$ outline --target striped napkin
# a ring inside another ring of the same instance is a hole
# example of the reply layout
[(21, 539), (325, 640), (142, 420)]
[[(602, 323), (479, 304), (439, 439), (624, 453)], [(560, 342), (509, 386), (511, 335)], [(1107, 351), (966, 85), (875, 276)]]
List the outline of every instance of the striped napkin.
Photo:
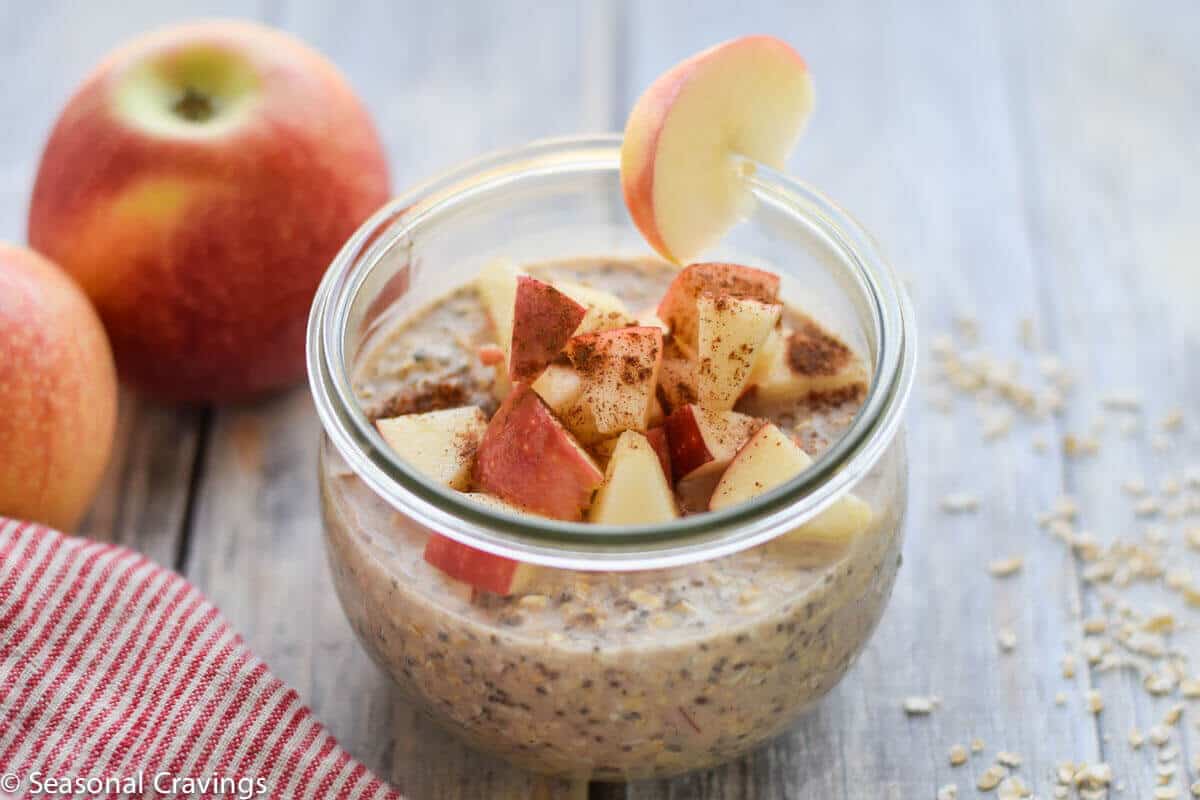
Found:
[(360, 800), (401, 797), (343, 751), (292, 691), (272, 675), (203, 595), (180, 576), (125, 548), (65, 536), (46, 527), (0, 518), (0, 797), (161, 797), (327, 799)]

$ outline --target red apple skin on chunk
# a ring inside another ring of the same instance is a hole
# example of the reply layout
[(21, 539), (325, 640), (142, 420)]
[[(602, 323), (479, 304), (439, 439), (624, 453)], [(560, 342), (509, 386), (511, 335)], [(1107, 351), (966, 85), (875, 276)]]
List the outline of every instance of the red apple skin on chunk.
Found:
[(658, 317), (670, 327), (674, 337), (693, 353), (697, 351), (698, 335), (698, 299), (702, 296), (720, 297), (726, 296), (772, 304), (778, 302), (780, 276), (766, 271), (731, 263), (708, 262), (689, 265), (679, 272), (670, 285), (658, 307)]
[(665, 424), (676, 491), (681, 507), (688, 512), (706, 510), (714, 488), (731, 459), (763, 422), (759, 419), (731, 411), (718, 412), (706, 411), (697, 405), (693, 404), (681, 408), (668, 417)]
[(732, 411), (716, 412), (705, 411), (695, 403), (681, 408), (667, 417), (665, 424), (673, 473), (676, 481), (685, 479), (701, 470), (705, 472), (722, 470), (762, 423), (759, 419)]
[(512, 338), (510, 352), (509, 375), (513, 382), (532, 382), (555, 358), (562, 350), (587, 313), (587, 308), (549, 284), (526, 275), (518, 275), (514, 305)]
[(475, 485), (481, 490), (535, 513), (562, 520), (581, 520), (595, 490), (603, 480), (604, 475), (592, 458), (554, 416), (541, 398), (526, 384), (518, 384), (492, 418), (477, 452), (473, 476)]
[(43, 152), (30, 203), (28, 240), (76, 279), (95, 306), (108, 332), (121, 378), (144, 393), (163, 400), (196, 403), (238, 401), (290, 385), (305, 375), (305, 330), (314, 293), (332, 258), (355, 229), (390, 197), (387, 160), (371, 119), (345, 79), (328, 60), (288, 34), (249, 22), (211, 21), (178, 25), (142, 36), (113, 52), (88, 76), (59, 116)]
[(521, 576), (527, 567), (520, 562), (471, 547), (444, 536), (432, 534), (427, 542), (423, 556), (426, 562), (450, 577), (468, 584), (478, 589), (501, 595), (509, 595), (520, 591)]
[(670, 485), (674, 486), (674, 476), (672, 470), (670, 452), (666, 428), (661, 425), (648, 430), (646, 434), (648, 440), (658, 457), (664, 473)]

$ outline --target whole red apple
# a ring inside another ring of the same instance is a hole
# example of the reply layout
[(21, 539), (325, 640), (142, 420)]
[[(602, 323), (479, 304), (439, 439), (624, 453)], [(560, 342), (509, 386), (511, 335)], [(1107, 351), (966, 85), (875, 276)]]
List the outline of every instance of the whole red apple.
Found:
[(310, 303), (323, 272), (345, 240), (390, 195), (387, 164), (372, 121), (346, 81), (326, 59), (288, 35), (256, 24), (223, 21), (187, 24), (146, 35), (113, 52), (87, 78), (59, 117), (43, 153), (31, 204), (29, 242), (73, 275), (92, 299), (108, 331), (121, 375), (133, 387), (160, 399), (195, 403), (237, 400), (290, 384), (303, 375), (305, 326)]
[(32, 251), (0, 243), (0, 515), (46, 523), (62, 530), (73, 530), (92, 499), (110, 456), (116, 420), (116, 375), (111, 352), (101, 322), (84, 294), (62, 270)]

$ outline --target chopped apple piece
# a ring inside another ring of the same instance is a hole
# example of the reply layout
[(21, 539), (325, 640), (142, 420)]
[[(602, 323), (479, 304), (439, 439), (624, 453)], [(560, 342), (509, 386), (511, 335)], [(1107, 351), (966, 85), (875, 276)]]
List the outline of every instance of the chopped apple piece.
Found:
[(533, 389), (560, 419), (564, 416), (579, 396), (582, 389), (582, 382), (577, 372), (569, 366), (558, 364), (551, 364), (532, 384)]
[[(768, 424), (760, 428), (732, 459), (716, 487), (709, 504), (710, 510), (717, 510), (745, 502), (784, 484), (804, 471), (813, 462), (807, 453), (773, 424)], [(871, 508), (857, 495), (847, 494), (815, 518), (780, 538), (790, 544), (811, 543), (828, 556), (839, 553), (871, 523)]]
[(749, 439), (730, 462), (715, 489), (709, 505), (710, 510), (717, 510), (749, 500), (787, 482), (804, 470), (813, 462), (810, 456), (773, 424), (765, 424)]
[[(660, 426), (663, 422), (665, 418), (665, 413), (656, 391), (651, 398), (651, 405), (649, 414), (647, 420), (647, 426), (650, 427)], [(661, 365), (660, 367), (660, 376), (661, 374)]]
[(697, 367), (695, 360), (684, 351), (674, 339), (665, 345), (663, 361), (660, 370), (659, 385), (666, 410), (671, 412), (698, 400)]
[(657, 327), (663, 330), (665, 336), (670, 333), (670, 326), (658, 316), (657, 306), (655, 306), (644, 310), (636, 316), (637, 325), (649, 327)]
[(697, 384), (699, 405), (709, 410), (722, 411), (732, 409), (741, 394), (749, 376), (758, 350), (780, 319), (781, 305), (727, 296), (702, 296), (698, 301), (699, 331), (698, 335)]
[(521, 273), (508, 259), (497, 259), (488, 263), (480, 272), (476, 280), (476, 289), (491, 321), (497, 344), (504, 350), (506, 360), (512, 337), (514, 309), (517, 291), (517, 278)]
[(731, 459), (750, 437), (761, 423), (755, 418), (732, 411), (718, 412), (706, 411), (694, 403), (678, 409), (666, 419), (665, 428), (669, 444), (673, 472), (676, 479), (684, 478), (696, 470), (708, 466), (722, 472)]
[(590, 503), (592, 493), (603, 480), (603, 474), (592, 458), (562, 425), (538, 395), (526, 384), (517, 384), (490, 422), (477, 451), (473, 475), (475, 485), (482, 490), (525, 509), (557, 519), (580, 520)]
[(589, 452), (591, 452), (598, 461), (607, 464), (615, 450), (620, 438), (619, 436), (597, 441), (588, 446)]
[(837, 552), (845, 549), (855, 538), (866, 530), (872, 519), (873, 514), (869, 504), (855, 494), (850, 493), (841, 498), (811, 521), (802, 525), (795, 530), (781, 537), (777, 541), (791, 545), (798, 544), (819, 545), (824, 552)]
[(634, 431), (627, 431), (621, 434), (607, 466), (605, 479), (598, 492), (589, 516), (590, 521), (602, 524), (650, 524), (668, 521), (679, 516), (674, 497), (662, 469), (658, 456), (645, 435)]
[[(527, 590), (537, 573), (537, 568), (533, 565), (521, 562), (474, 548), (438, 534), (432, 534), (426, 544), (423, 555), (425, 561), (451, 578), (468, 584), (477, 589), (501, 595), (519, 594)], [(471, 493), (468, 497), (481, 503), (509, 513), (520, 514), (521, 510), (487, 494)]]
[(790, 329), (780, 326), (771, 331), (759, 349), (747, 380), (747, 387), (753, 387), (766, 382), (777, 364), (786, 360), (786, 341), (791, 333)]
[(566, 353), (582, 382), (582, 390), (574, 405), (563, 417), (564, 423), (584, 441), (592, 442), (618, 434), (626, 430), (646, 431), (654, 408), (655, 394), (663, 350), (662, 332), (659, 328), (627, 327), (619, 329), (586, 334), (572, 338), (566, 347)]
[(806, 319), (795, 332), (773, 331), (761, 348), (739, 405), (748, 410), (765, 415), (781, 408), (789, 408), (797, 401), (815, 395), (854, 399), (867, 389), (868, 375), (865, 365), (844, 343), (812, 321)]
[(658, 78), (637, 101), (627, 121), (621, 152), (621, 180), (626, 204), (633, 220), (649, 244), (664, 257), (679, 264), (690, 260), (720, 239), (752, 203), (749, 182), (743, 177), (738, 156), (780, 169), (806, 123), (813, 105), (813, 83), (804, 61), (790, 46), (772, 36), (745, 36), (717, 45), (684, 61)]
[(394, 451), (427, 477), (455, 489), (464, 490), (469, 486), (471, 471), (475, 455), (488, 424), (487, 417), (476, 405), (376, 420), (376, 426), (383, 438)]
[(506, 399), (512, 390), (513, 384), (509, 376), (506, 362), (503, 360), (493, 366), (494, 376), (492, 387), (492, 393), (498, 402), (502, 402)]
[(665, 421), (671, 466), (678, 490), (687, 510), (702, 510), (707, 506), (712, 492), (722, 473), (733, 457), (761, 423), (756, 419), (733, 411), (709, 412), (692, 403), (672, 413)]
[(588, 312), (585, 307), (551, 285), (526, 275), (517, 277), (517, 290), (514, 302), (513, 327), (509, 353), (509, 377), (515, 382), (532, 382), (556, 358)]
[(587, 333), (627, 327), (636, 324), (622, 301), (616, 296), (608, 292), (580, 284), (564, 281), (557, 281), (554, 285), (562, 292), (586, 308), (587, 313), (574, 332), (575, 336)]
[(780, 281), (776, 274), (740, 265), (724, 263), (697, 263), (684, 268), (673, 280), (658, 307), (658, 315), (672, 330), (674, 339), (694, 355), (698, 347), (698, 300), (702, 297), (728, 297), (757, 300), (764, 303), (777, 303)]
[(662, 425), (650, 428), (647, 432), (646, 437), (655, 451), (666, 479), (673, 486), (674, 482), (671, 464), (669, 447), (666, 430)]

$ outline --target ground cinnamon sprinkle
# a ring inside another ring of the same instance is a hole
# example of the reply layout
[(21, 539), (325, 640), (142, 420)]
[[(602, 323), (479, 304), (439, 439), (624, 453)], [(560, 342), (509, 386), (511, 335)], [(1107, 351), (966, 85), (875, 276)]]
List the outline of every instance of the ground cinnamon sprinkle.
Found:
[(832, 376), (837, 374), (853, 359), (853, 353), (846, 345), (826, 332), (814, 322), (806, 320), (797, 331), (793, 333), (788, 342), (788, 361), (793, 371), (803, 375), (816, 376)]
[(814, 412), (826, 412), (845, 407), (856, 407), (861, 404), (865, 396), (867, 387), (863, 381), (852, 384), (835, 389), (813, 392), (807, 396), (806, 401), (809, 408)]
[(468, 392), (461, 383), (450, 381), (441, 381), (435, 382), (423, 381), (407, 391), (393, 396), (386, 401), (372, 419), (380, 419), (415, 413), (422, 413), (460, 407), (468, 403)]
[(598, 350), (596, 336), (578, 336), (572, 340), (568, 354), (572, 365), (580, 375), (587, 376), (593, 375), (602, 368), (604, 360), (603, 354)]
[(480, 437), (477, 434), (465, 432), (456, 435), (453, 441), (453, 446), (462, 461), (472, 461), (481, 441)]

